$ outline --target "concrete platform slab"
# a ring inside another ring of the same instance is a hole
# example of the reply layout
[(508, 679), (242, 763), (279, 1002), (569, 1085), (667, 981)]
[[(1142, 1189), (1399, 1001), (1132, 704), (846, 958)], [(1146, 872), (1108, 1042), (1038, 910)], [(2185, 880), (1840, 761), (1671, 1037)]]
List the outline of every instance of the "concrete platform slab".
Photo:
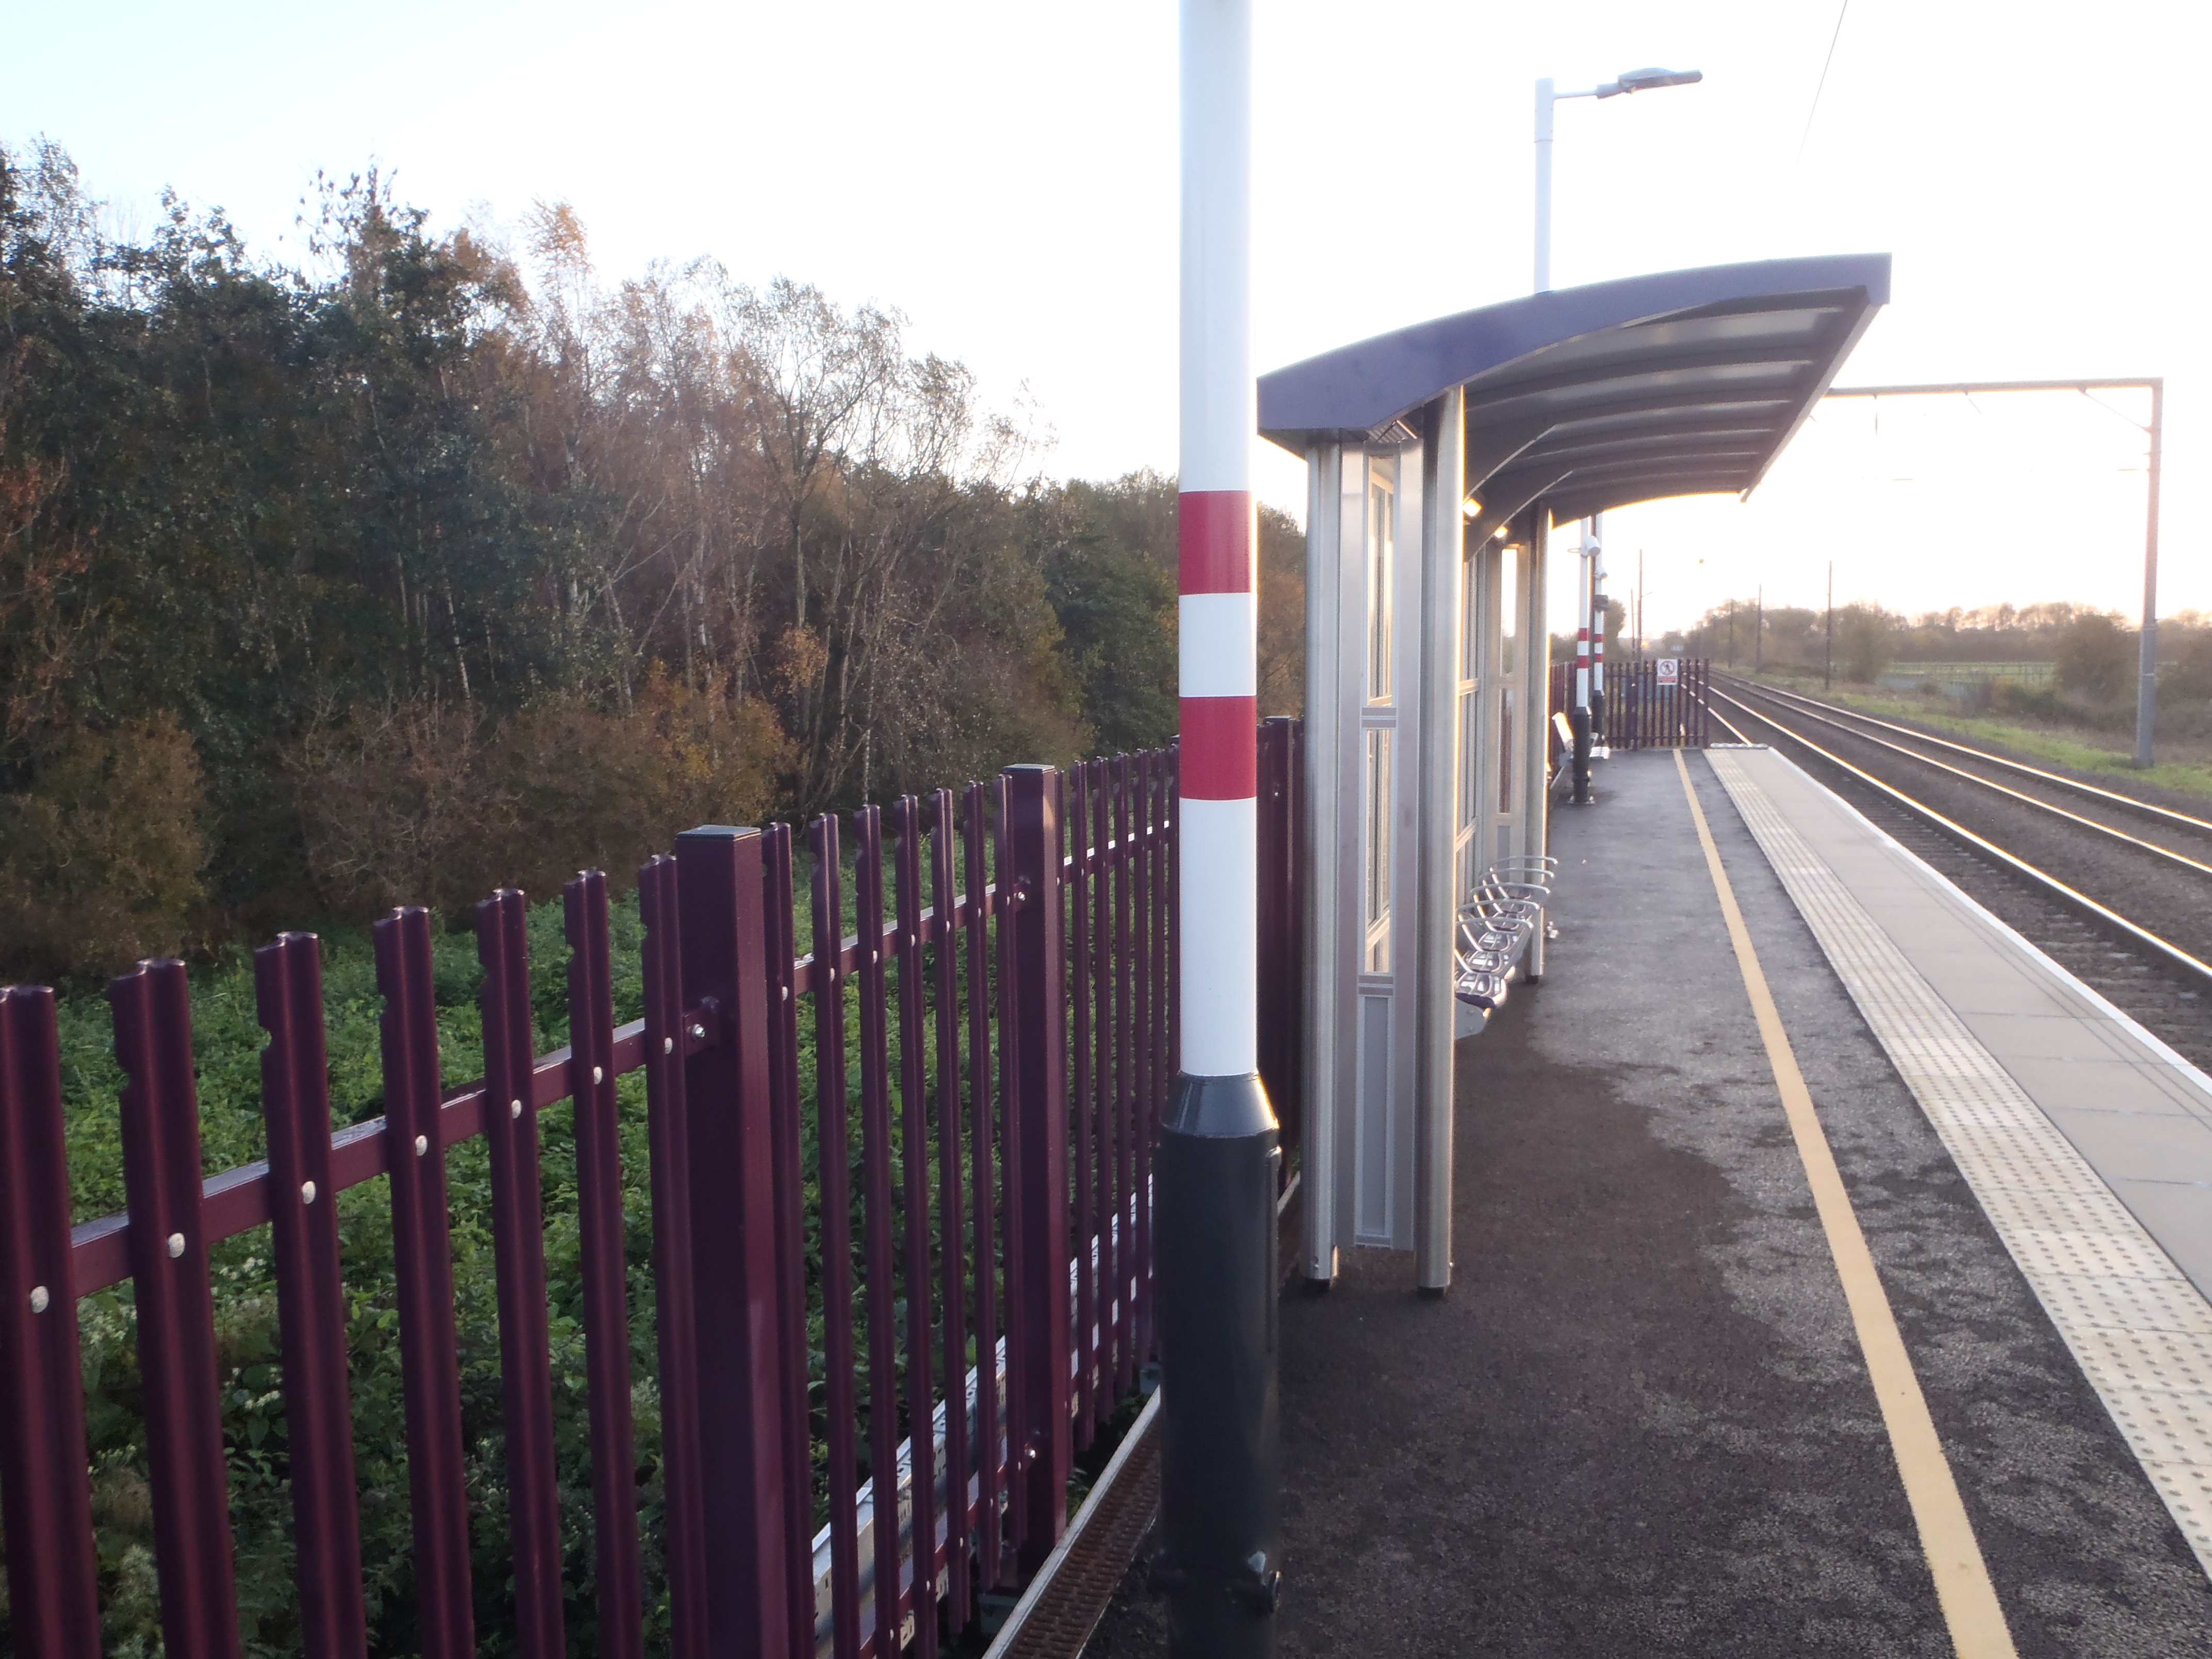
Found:
[[(1729, 751), (1713, 763), (1751, 775), (1808, 848), (2004, 1071), (2048, 1114), (2108, 1111), (2179, 1112), (2212, 1127), (2212, 1081), (2012, 931), (1793, 764), (1772, 751)], [(2079, 1149), (2106, 1181), (2140, 1178), (2141, 1139), (2093, 1130)], [(2207, 1144), (2178, 1124), (2169, 1147), (2193, 1179)], [(2200, 1255), (2199, 1241), (2137, 1216), (2173, 1258)], [(2200, 1290), (2212, 1295), (2212, 1278), (2191, 1273)], [(2125, 1168), (2099, 1162), (2107, 1152), (2129, 1160)], [(2128, 1067), (2130, 1076), (2098, 1062)]]
[[(2102, 1022), (2081, 1018), (2058, 1007), (2046, 994), (2044, 1010), (2034, 1013), (1963, 1012), (1948, 993), (1963, 980), (1968, 990), (1990, 983), (2012, 984), (2015, 979), (1999, 969), (1982, 973), (1951, 966), (1960, 959), (1954, 954), (1934, 959), (1936, 975), (1930, 981), (1969, 1030), (2004, 1064), (2014, 1059), (2124, 1062), (2137, 1054), (2117, 1040), (2117, 1032)], [(1917, 968), (1925, 958), (1913, 949), (1910, 937), (1891, 936)]]
[(2154, 1232), (2175, 1262), (2199, 1286), (2212, 1285), (2212, 1186), (2119, 1178), (2114, 1185), (2120, 1200)]
[(2044, 1109), (2086, 1158), (2109, 1180), (2212, 1186), (2212, 1129), (2183, 1113), (2146, 1113), (2121, 1109), (2056, 1107)]
[[(2160, 1191), (2194, 1191), (2212, 1153), (2212, 1127), (2189, 1112), (2112, 1110), (2115, 1092), (2137, 1074), (2120, 1060), (2159, 1066), (2163, 1082), (2212, 1097), (2212, 1081), (1782, 757), (1770, 753), (1713, 755), (1710, 763), (1840, 978), (1914, 1095), (2206, 1570), (2212, 1571), (2212, 1510), (2197, 1471), (2212, 1465), (2212, 1342), (2193, 1329), (2128, 1328), (2124, 1308), (2095, 1311), (2097, 1278), (2108, 1271), (2160, 1281), (2158, 1298), (2179, 1304), (2209, 1286), (2197, 1273), (2201, 1240)], [(2015, 969), (2041, 977), (2051, 1006), (2042, 1015), (1962, 1013), (1944, 1000), (1947, 982), (2002, 982)], [(2041, 1296), (2045, 1278), (2080, 1274), (2062, 1295)], [(1912, 901), (1897, 896), (1900, 872), (1922, 890)], [(1987, 960), (1962, 965), (1962, 957), (1978, 946)]]

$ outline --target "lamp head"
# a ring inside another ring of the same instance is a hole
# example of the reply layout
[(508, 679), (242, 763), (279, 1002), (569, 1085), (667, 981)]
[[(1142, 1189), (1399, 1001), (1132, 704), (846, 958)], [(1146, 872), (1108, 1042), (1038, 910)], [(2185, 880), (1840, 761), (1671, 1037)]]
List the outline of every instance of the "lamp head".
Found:
[(1693, 84), (1702, 81), (1702, 71), (1674, 71), (1656, 67), (1647, 67), (1622, 73), (1615, 81), (1601, 85), (1596, 90), (1596, 96), (1600, 98), (1667, 87)]

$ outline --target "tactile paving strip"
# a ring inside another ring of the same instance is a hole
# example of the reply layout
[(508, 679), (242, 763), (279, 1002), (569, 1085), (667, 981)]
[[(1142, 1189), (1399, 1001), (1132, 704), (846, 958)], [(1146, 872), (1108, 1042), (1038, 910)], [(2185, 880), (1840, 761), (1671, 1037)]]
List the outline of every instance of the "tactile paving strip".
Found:
[(2207, 1571), (2212, 1575), (2212, 1307), (2116, 1196), (1780, 812), (1737, 754), (1708, 750), (1708, 760), (1859, 1009), (1919, 1103)]

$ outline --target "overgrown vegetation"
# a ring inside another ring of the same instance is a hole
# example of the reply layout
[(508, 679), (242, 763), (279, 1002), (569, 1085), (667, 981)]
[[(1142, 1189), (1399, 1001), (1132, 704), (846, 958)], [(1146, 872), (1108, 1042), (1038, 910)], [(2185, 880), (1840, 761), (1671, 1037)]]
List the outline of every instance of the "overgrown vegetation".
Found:
[[(241, 1626), (250, 1652), (292, 1653), (300, 1645), (276, 1302), (267, 1231), (258, 1228), (213, 1250), (218, 1345)], [(392, 1222), (381, 1176), (338, 1195), (364, 1571), (374, 1651), (407, 1652), (411, 1645), (412, 1572), (397, 1317), (392, 1301)], [(161, 1650), (132, 1300), (129, 1282), (79, 1302), (105, 1650), (149, 1656)], [(511, 1613), (504, 1605), (507, 1547), (488, 1165), (481, 1139), (457, 1146), (449, 1156), (456, 1298), (480, 1615), (489, 1650), (512, 1646)], [(545, 1233), (553, 1308), (553, 1357), (565, 1544), (575, 1582), (587, 1582), (592, 1558), (579, 1256), (570, 1111), (564, 1104), (543, 1114)], [(234, 951), (194, 973), (193, 1007), (204, 1170), (211, 1174), (262, 1156), (264, 1147), (251, 962)], [(121, 1208), (123, 1198), (115, 1097), (119, 1087), (104, 996), (87, 988), (59, 1000), (63, 1067), (74, 1207), (80, 1221)], [(334, 1120), (342, 1125), (376, 1115), (382, 1102), (373, 957), (365, 931), (346, 928), (325, 938), (324, 963)], [(641, 1091), (626, 1078), (623, 1133), (632, 1303), (644, 1315), (633, 1333), (642, 1501), (649, 1515), (660, 1499), (651, 1328), (650, 1246)], [(473, 939), (442, 933), (433, 945), (441, 1042), (448, 1078), (476, 1076), (483, 1058)], [(566, 1026), (559, 903), (532, 910), (533, 995), (545, 1044)], [(636, 1018), (641, 1000), (635, 910), (616, 908), (617, 1018)], [(588, 1597), (571, 1607), (572, 1632), (592, 1644)]]
[[(307, 252), (295, 267), (254, 257), (223, 219), (177, 204), (143, 242), (108, 240), (67, 156), (0, 153), (0, 976), (60, 978), (69, 1153), (80, 1220), (122, 1206), (111, 1025), (94, 976), (148, 954), (190, 953), (206, 1172), (260, 1155), (259, 1049), (247, 947), (275, 927), (320, 925), (337, 1121), (380, 1112), (376, 995), (365, 920), (396, 902), (431, 902), (451, 919), (501, 884), (547, 898), (580, 866), (628, 875), (691, 823), (792, 818), (990, 774), (1005, 763), (1158, 745), (1175, 732), (1175, 482), (1147, 472), (1103, 483), (1043, 480), (1017, 429), (979, 407), (966, 369), (905, 349), (895, 312), (841, 307), (801, 283), (751, 289), (705, 263), (603, 286), (572, 213), (538, 210), (516, 250), (476, 229), (438, 235), (374, 175), (326, 185), (307, 204)], [(245, 1641), (256, 1655), (297, 1651), (285, 1437), (268, 1235), (256, 1229), (215, 1252), (223, 1407)], [(389, 1210), (380, 1178), (339, 1195), (371, 1651), (411, 1651), (411, 1574)], [(81, 1303), (106, 1649), (149, 1656), (161, 1644), (129, 1284)], [(481, 1648), (512, 1650), (488, 1172), (479, 1141), (451, 1154), (455, 1273)], [(570, 1648), (596, 1648), (573, 1149), (565, 1104), (540, 1118)], [(637, 1440), (650, 1599), (659, 1597), (658, 1427), (641, 1079), (623, 1091)], [(1286, 518), (1261, 511), (1261, 711), (1297, 712), (1303, 671), (1302, 539)], [(439, 934), (435, 986), (448, 1083), (481, 1069), (473, 939)], [(541, 1048), (563, 1040), (565, 952), (556, 902), (531, 912)], [(617, 905), (617, 1018), (639, 1011), (635, 911)], [(809, 1106), (806, 1211), (816, 1217)]]
[[(216, 1329), (242, 1638), (252, 1655), (296, 1654), (300, 1636), (275, 1282), (266, 1230), (257, 1228), (213, 1249)], [(411, 1532), (389, 1197), (381, 1176), (337, 1195), (370, 1652), (402, 1655), (415, 1650)], [(107, 1652), (149, 1659), (161, 1648), (132, 1293), (128, 1281), (79, 1302), (104, 1645)], [(479, 1652), (514, 1652), (489, 1162), (479, 1138), (447, 1153), (457, 1327)], [(564, 1102), (539, 1115), (558, 1486), (570, 1651), (597, 1651), (592, 1486), (572, 1107)], [(637, 1484), (645, 1554), (648, 1652), (667, 1650), (650, 1200), (642, 1073), (620, 1083)], [(233, 1168), (265, 1154), (251, 961), (228, 951), (191, 974), (204, 1171)], [(113, 1058), (104, 994), (82, 986), (58, 1001), (73, 1206), (80, 1222), (121, 1208), (124, 1200), (115, 1097), (123, 1079)], [(367, 930), (342, 927), (323, 939), (334, 1122), (359, 1122), (383, 1109), (374, 961)], [(828, 1466), (812, 1007), (800, 1013), (801, 1133), (817, 1526), (825, 1517)], [(440, 931), (434, 939), (434, 981), (443, 1068), (449, 1086), (481, 1071), (480, 971), (471, 935)], [(540, 1052), (566, 1041), (566, 948), (557, 900), (530, 910), (532, 995)], [(641, 932), (634, 905), (612, 910), (616, 1020), (641, 1013)], [(855, 1246), (862, 1237), (859, 1066), (853, 1061), (848, 1132)], [(842, 1007), (849, 1054), (858, 1056), (858, 994), (848, 989)], [(893, 1116), (894, 1193), (909, 1149)], [(803, 871), (795, 919), (802, 939), (812, 927)], [(871, 1475), (866, 1402), (858, 1443), (861, 1479)], [(4, 1579), (0, 1579), (0, 1650), (9, 1629)], [(897, 1289), (902, 1346), (907, 1293), (902, 1259)], [(867, 1375), (868, 1333), (857, 1328), (860, 1375)], [(932, 1140), (926, 1189), (935, 1192), (938, 1149)], [(928, 1088), (935, 1089), (934, 1045), (923, 1056)], [(888, 1063), (898, 1073), (898, 1033), (892, 1031)], [(855, 926), (848, 866), (846, 927)], [(904, 1346), (896, 1360), (903, 1399)]]
[[(290, 266), (255, 255), (222, 218), (177, 203), (143, 241), (110, 240), (64, 153), (0, 154), (0, 975), (86, 973), (325, 918), (357, 921), (398, 899), (458, 907), (505, 883), (538, 892), (587, 863), (618, 878), (689, 822), (805, 816), (1036, 761), (1164, 743), (1174, 728), (1174, 483), (1146, 472), (1104, 484), (1044, 481), (1024, 432), (983, 408), (960, 363), (908, 351), (896, 311), (842, 307), (800, 282), (747, 287), (708, 261), (604, 283), (573, 212), (542, 205), (511, 246), (480, 228), (438, 234), (374, 174), (326, 183), (304, 205), (305, 254)], [(1262, 711), (1296, 712), (1302, 650), (1302, 542), (1287, 519), (1261, 512)]]

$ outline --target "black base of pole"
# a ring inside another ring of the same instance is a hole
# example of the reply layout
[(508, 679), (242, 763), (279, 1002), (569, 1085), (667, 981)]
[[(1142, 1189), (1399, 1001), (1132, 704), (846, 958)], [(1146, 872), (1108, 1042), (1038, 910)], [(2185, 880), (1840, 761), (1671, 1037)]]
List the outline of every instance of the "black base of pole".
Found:
[(1152, 1565), (1152, 1586), (1170, 1599), (1170, 1659), (1272, 1659), (1279, 1583), (1276, 1199), (1280, 1164), (1277, 1122), (1257, 1075), (1220, 1077), (1179, 1076), (1155, 1161), (1158, 1315), (1163, 1365), (1161, 1552)]
[(1586, 705), (1577, 705), (1572, 711), (1572, 799), (1575, 804), (1589, 805), (1591, 753), (1593, 744), (1591, 709)]

